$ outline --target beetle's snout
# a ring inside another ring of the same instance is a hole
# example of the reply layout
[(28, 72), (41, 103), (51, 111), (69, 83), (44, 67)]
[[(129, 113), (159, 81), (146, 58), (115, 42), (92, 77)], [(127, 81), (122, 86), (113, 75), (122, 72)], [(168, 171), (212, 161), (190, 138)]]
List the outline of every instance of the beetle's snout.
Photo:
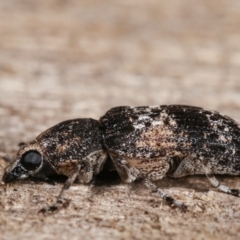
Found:
[(3, 185), (7, 183), (9, 179), (8, 174), (5, 173), (2, 178), (1, 183)]
[(1, 183), (4, 184), (11, 182), (17, 179), (18, 179), (19, 176), (18, 175), (17, 173), (16, 175), (16, 171), (7, 172), (7, 168), (6, 171), (3, 176)]
[(18, 179), (22, 179), (27, 177), (27, 173), (26, 170), (21, 167), (21, 165), (18, 165), (14, 167), (10, 165), (10, 166), (5, 169), (5, 172), (2, 178), (2, 184), (4, 184), (14, 181)]
[(10, 174), (6, 173), (3, 175), (3, 177), (1, 183), (3, 185), (12, 181), (15, 181), (13, 180), (17, 178), (15, 178)]

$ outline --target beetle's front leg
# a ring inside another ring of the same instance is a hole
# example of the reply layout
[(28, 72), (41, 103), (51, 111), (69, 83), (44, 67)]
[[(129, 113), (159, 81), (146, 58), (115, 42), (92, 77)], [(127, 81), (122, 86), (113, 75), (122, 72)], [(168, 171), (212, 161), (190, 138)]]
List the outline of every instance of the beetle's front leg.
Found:
[(63, 197), (65, 193), (70, 187), (73, 183), (77, 177), (79, 173), (81, 167), (79, 164), (72, 172), (69, 176), (62, 189), (60, 193), (57, 198), (56, 202), (53, 205), (42, 208), (39, 212), (40, 213), (47, 214), (55, 212), (59, 210), (63, 207), (67, 207), (69, 203), (69, 201), (64, 201)]

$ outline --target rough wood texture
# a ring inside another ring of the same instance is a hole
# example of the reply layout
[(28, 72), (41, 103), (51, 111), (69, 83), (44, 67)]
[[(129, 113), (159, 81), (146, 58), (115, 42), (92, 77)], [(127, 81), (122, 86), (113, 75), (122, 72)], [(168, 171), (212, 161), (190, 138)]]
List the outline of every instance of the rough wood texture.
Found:
[[(190, 104), (216, 110), (228, 115), (240, 122), (240, 83), (239, 79), (240, 73), (240, 5), (238, 1), (225, 1), (221, 0), (205, 1), (182, 0), (178, 1), (131, 0), (111, 1), (44, 0), (38, 1), (24, 0), (20, 1), (2, 0), (0, 4), (0, 157), (13, 156), (18, 148), (18, 143), (30, 140), (49, 127), (63, 120), (82, 117), (100, 118), (110, 107), (122, 105)], [(205, 177), (189, 177), (178, 180), (165, 179), (157, 184), (167, 192), (190, 206), (188, 213), (182, 213), (177, 209), (171, 209), (159, 198), (138, 184), (130, 185), (120, 183), (119, 179), (111, 180), (97, 180), (97, 186), (74, 184), (67, 195), (71, 202), (69, 207), (52, 216), (45, 218), (36, 212), (47, 203), (53, 203), (62, 185), (51, 186), (44, 183), (28, 181), (15, 183), (4, 188), (0, 186), (0, 239), (161, 239), (240, 239), (240, 199), (221, 193), (207, 190), (209, 185)], [(240, 188), (240, 177), (223, 177), (220, 181), (235, 188)], [(7, 161), (0, 159), (0, 176)]]

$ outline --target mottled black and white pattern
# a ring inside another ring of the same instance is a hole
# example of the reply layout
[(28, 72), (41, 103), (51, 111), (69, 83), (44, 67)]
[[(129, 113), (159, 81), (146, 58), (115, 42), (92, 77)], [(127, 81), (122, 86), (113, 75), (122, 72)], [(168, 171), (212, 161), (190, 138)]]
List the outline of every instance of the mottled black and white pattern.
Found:
[[(104, 143), (114, 163), (117, 170), (124, 181), (131, 182), (137, 179), (142, 179), (146, 186), (155, 191), (158, 191), (156, 186), (152, 184), (152, 181), (156, 181), (166, 176), (179, 177), (194, 174), (206, 174), (212, 185), (222, 191), (235, 195), (239, 195), (239, 191), (221, 185), (212, 174), (221, 174), (240, 175), (240, 129), (238, 124), (233, 120), (214, 111), (210, 111), (197, 107), (178, 105), (146, 107), (118, 107), (111, 109), (99, 120), (103, 131), (103, 135)], [(174, 205), (181, 206), (181, 203), (176, 203), (172, 200)], [(159, 194), (164, 196), (164, 192)]]
[[(206, 110), (196, 107), (172, 105), (170, 106), (146, 107), (138, 107), (134, 108), (128, 107), (120, 107), (114, 108), (107, 112), (100, 120), (104, 135), (104, 141), (109, 152), (132, 159), (138, 159), (139, 165), (142, 160), (148, 159), (150, 165), (155, 159), (166, 158), (169, 163), (169, 170), (173, 171), (184, 159), (190, 158), (194, 161), (200, 160), (207, 165), (211, 169), (211, 173), (236, 175), (240, 174), (240, 129), (237, 123), (233, 120), (216, 112)], [(202, 169), (194, 169), (193, 174), (203, 174)]]

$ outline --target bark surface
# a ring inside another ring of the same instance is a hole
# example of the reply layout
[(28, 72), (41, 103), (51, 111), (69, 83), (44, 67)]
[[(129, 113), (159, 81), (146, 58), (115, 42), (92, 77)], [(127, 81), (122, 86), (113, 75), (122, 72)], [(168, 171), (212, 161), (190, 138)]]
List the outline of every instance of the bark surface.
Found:
[[(63, 120), (89, 117), (97, 119), (112, 107), (123, 105), (139, 106), (144, 105), (182, 104), (194, 105), (219, 111), (240, 122), (240, 29), (240, 9), (238, 1), (225, 1), (221, 0), (205, 1), (182, 0), (178, 1), (131, 0), (111, 1), (44, 0), (40, 1), (22, 0), (23, 1), (1, 0), (0, 6), (0, 178), (9, 160), (13, 158), (20, 142), (28, 142), (48, 128)], [(64, 183), (59, 182), (54, 186), (30, 180), (13, 183), (4, 187), (0, 185), (0, 239), (158, 239), (240, 239), (240, 199), (209, 189), (210, 185), (205, 177), (190, 177), (178, 179), (164, 179), (157, 183), (163, 190), (189, 206), (189, 212), (183, 213), (177, 209), (171, 209), (157, 196), (151, 193), (138, 183), (132, 185), (124, 184), (117, 178), (105, 175), (104, 179), (96, 179), (95, 184), (85, 185), (75, 183), (70, 189), (66, 197), (71, 200), (69, 207), (52, 216), (43, 217), (38, 211), (47, 204), (52, 204)], [(240, 177), (225, 177), (217, 177), (223, 183), (233, 188), (240, 188)]]

